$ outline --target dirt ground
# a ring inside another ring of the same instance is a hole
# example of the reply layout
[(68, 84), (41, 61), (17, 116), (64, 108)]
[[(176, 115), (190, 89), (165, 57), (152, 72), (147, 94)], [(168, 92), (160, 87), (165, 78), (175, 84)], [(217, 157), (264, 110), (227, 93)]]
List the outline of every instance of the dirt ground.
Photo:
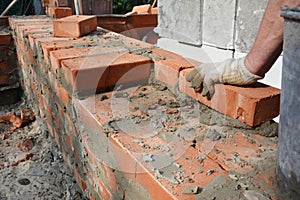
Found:
[[(0, 124), (0, 200), (12, 199), (16, 200), (21, 199), (85, 199), (87, 198), (82, 194), (80, 189), (76, 183), (74, 178), (64, 164), (61, 152), (56, 145), (54, 140), (44, 131), (42, 131), (36, 119), (26, 124), (19, 128), (13, 128), (13, 124), (2, 120)], [(8, 114), (14, 111), (17, 116), (20, 111), (24, 109), (30, 109), (30, 104), (23, 99), (22, 101), (14, 105), (0, 107), (0, 117)]]

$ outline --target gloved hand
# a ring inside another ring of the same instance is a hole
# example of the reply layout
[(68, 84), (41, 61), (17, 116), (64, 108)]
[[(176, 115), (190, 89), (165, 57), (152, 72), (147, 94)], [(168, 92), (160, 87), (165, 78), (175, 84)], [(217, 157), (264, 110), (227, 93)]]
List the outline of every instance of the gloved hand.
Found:
[(253, 74), (247, 69), (244, 63), (245, 58), (239, 58), (237, 59), (228, 59), (222, 62), (218, 63), (209, 63), (201, 64), (191, 71), (186, 77), (187, 81), (191, 82), (191, 86), (197, 91), (202, 91), (202, 96), (206, 96), (209, 98), (213, 96), (214, 92), (214, 84), (219, 83), (226, 83), (236, 85), (246, 85), (254, 83), (258, 80), (263, 78), (263, 77)]

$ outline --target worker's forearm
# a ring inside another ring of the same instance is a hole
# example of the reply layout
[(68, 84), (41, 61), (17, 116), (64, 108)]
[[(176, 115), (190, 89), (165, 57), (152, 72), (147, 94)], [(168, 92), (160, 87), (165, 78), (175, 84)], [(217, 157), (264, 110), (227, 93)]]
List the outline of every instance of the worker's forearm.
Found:
[(281, 7), (286, 5), (289, 6), (300, 6), (300, 0), (269, 0), (267, 7), (259, 28), (255, 41), (251, 50), (247, 55), (245, 60), (245, 64), (249, 71), (255, 74), (262, 76), (270, 69), (276, 60), (282, 52), (283, 38), (283, 32), (284, 20), (280, 15)]

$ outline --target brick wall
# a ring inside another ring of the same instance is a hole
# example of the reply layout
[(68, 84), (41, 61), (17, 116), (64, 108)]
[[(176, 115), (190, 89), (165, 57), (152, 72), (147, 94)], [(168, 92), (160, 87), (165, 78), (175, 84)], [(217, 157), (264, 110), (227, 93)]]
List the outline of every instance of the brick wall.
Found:
[(14, 44), (11, 33), (9, 29), (8, 22), (8, 17), (0, 17), (0, 105), (6, 105), (16, 103), (20, 99), (21, 93), (19, 81), (19, 69), (18, 65), (16, 52)]
[[(280, 90), (265, 85), (241, 89), (240, 87), (219, 85), (216, 91), (216, 95), (210, 102), (201, 97), (187, 86), (185, 79), (186, 72), (197, 63), (192, 60), (188, 60), (179, 55), (137, 40), (99, 28), (85, 36), (77, 38), (63, 37), (54, 37), (52, 19), (44, 16), (31, 16), (27, 17), (14, 17), (9, 20), (16, 46), (26, 94), (31, 101), (36, 115), (40, 118), (44, 127), (52, 136), (62, 151), (66, 164), (73, 173), (81, 189), (92, 199), (184, 199), (195, 198), (198, 193), (218, 176), (227, 176), (232, 169), (238, 173), (251, 173), (251, 169), (257, 164), (249, 161), (259, 149), (258, 143), (273, 151), (276, 145), (267, 138), (257, 135), (248, 143), (249, 138), (244, 136), (245, 132), (271, 134), (270, 128), (266, 131), (258, 125), (278, 115)], [(227, 134), (233, 135), (225, 141), (221, 137), (222, 133), (213, 132), (213, 140), (223, 141), (206, 146), (210, 141), (203, 139), (205, 133), (213, 127), (228, 127)], [(242, 163), (237, 163), (229, 158), (233, 156), (233, 151), (238, 151), (240, 157), (249, 162), (247, 166)], [(199, 101), (225, 114), (220, 114), (199, 103)], [(223, 150), (224, 154), (215, 154), (216, 149)], [(264, 113), (260, 108), (265, 106), (270, 106)], [(234, 149), (227, 153), (229, 144)], [(238, 140), (241, 145), (234, 145)], [(227, 118), (227, 115), (238, 119)], [(258, 178), (253, 176), (253, 182)]]

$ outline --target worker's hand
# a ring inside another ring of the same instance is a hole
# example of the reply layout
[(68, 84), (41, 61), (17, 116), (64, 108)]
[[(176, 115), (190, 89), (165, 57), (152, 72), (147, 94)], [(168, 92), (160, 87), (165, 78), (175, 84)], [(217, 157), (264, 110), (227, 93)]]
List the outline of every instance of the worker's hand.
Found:
[(246, 67), (244, 63), (245, 58), (240, 58), (236, 59), (228, 59), (222, 62), (218, 63), (209, 63), (201, 64), (191, 71), (186, 77), (187, 81), (191, 82), (191, 86), (197, 91), (202, 91), (202, 95), (209, 98), (213, 96), (214, 92), (214, 84), (219, 83), (226, 83), (236, 85), (246, 85), (254, 83), (258, 80), (264, 78), (257, 75), (251, 73)]

